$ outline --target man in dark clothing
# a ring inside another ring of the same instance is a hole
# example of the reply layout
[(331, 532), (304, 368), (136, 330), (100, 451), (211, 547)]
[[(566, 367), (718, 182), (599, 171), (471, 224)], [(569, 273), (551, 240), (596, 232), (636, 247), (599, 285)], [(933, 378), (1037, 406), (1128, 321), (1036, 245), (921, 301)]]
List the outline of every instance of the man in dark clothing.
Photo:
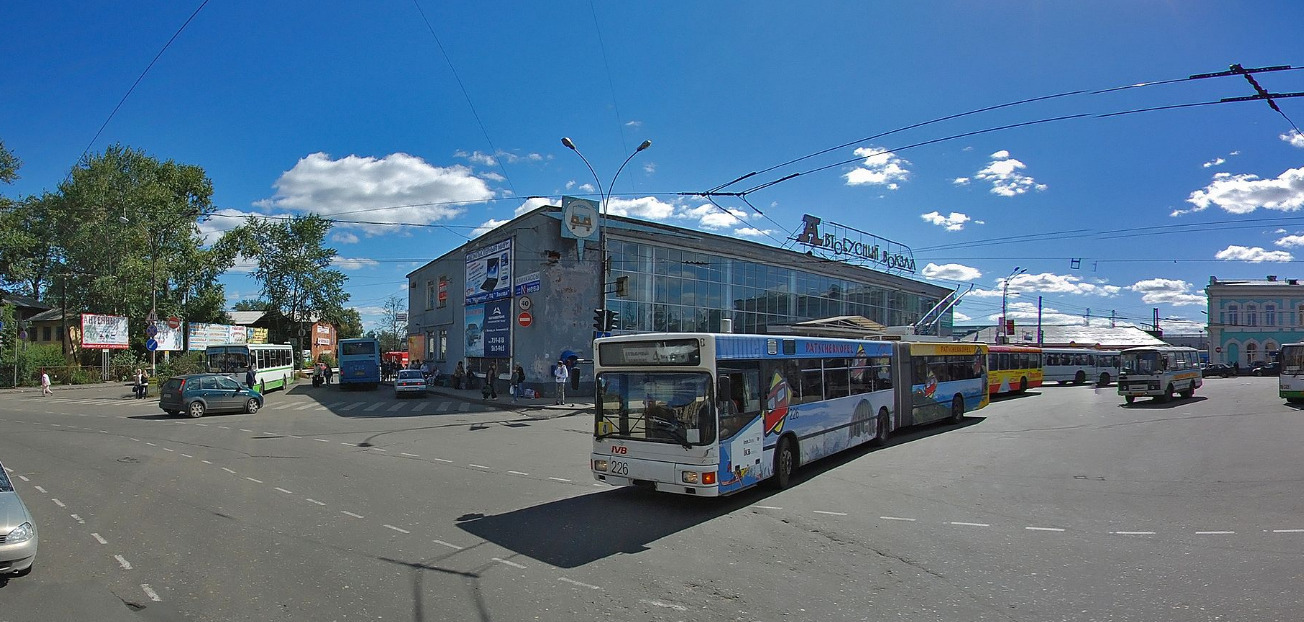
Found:
[(256, 379), (256, 374), (254, 366), (250, 366), (246, 373), (245, 378), (245, 383), (248, 387), (253, 390)]

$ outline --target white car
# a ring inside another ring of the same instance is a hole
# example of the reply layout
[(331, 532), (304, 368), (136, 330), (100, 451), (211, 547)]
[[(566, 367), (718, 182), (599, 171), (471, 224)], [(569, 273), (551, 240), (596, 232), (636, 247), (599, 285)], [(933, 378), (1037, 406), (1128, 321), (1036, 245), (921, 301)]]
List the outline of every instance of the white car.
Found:
[(423, 396), (426, 392), (426, 381), (421, 371), (405, 369), (399, 371), (394, 383), (394, 388), (396, 397), (402, 397), (406, 395), (412, 395)]
[(0, 465), (0, 575), (12, 574), (16, 576), (24, 576), (31, 572), (37, 552), (38, 537), (34, 521), (15, 491), (2, 465)]

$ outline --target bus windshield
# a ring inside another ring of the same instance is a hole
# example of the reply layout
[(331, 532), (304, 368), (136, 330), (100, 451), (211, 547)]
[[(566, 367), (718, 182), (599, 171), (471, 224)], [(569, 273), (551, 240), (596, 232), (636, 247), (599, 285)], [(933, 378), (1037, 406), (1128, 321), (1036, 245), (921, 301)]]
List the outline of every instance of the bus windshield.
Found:
[(1159, 362), (1162, 355), (1156, 351), (1143, 351), (1139, 352), (1126, 352), (1122, 354), (1122, 374), (1135, 374), (1148, 375), (1157, 373), (1162, 370)]
[(344, 342), (340, 344), (340, 356), (374, 356), (377, 352), (376, 342), (372, 341), (361, 341), (359, 342)]
[(1292, 346), (1283, 346), (1280, 352), (1280, 360), (1283, 374), (1304, 374), (1304, 346)]
[(210, 347), (206, 350), (208, 371), (214, 373), (228, 373), (243, 372), (249, 368), (249, 354), (247, 348), (237, 347)]
[(715, 412), (712, 406), (709, 375), (703, 372), (686, 373), (670, 372), (603, 372), (597, 378), (596, 431), (598, 438), (613, 437), (679, 444), (685, 446), (711, 444), (715, 438)]

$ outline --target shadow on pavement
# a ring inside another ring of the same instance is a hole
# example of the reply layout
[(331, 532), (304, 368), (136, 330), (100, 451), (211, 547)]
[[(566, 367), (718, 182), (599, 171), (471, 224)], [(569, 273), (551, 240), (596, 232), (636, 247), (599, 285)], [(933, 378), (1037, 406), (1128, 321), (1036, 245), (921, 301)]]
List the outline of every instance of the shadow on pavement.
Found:
[(1207, 400), (1207, 397), (1197, 395), (1190, 398), (1182, 398), (1180, 397), (1164, 401), (1161, 401), (1155, 398), (1149, 398), (1139, 399), (1131, 404), (1122, 403), (1118, 404), (1120, 408), (1138, 409), (1168, 409), (1186, 406)]

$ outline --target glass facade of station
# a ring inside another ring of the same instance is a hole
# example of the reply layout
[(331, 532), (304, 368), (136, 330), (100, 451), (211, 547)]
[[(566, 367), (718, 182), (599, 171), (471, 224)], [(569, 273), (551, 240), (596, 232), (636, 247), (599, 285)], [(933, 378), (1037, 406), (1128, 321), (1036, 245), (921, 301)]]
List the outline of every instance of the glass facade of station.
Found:
[[(721, 331), (721, 319), (731, 318), (735, 333), (765, 333), (768, 326), (843, 315), (859, 315), (889, 327), (912, 323), (939, 302), (936, 298), (826, 276), (802, 270), (800, 266), (784, 267), (664, 246), (609, 238), (607, 244), (612, 266), (608, 281), (607, 307), (620, 313), (617, 331)], [(626, 277), (623, 295), (612, 292), (619, 277)], [(827, 265), (827, 259), (805, 257), (813, 264)]]

